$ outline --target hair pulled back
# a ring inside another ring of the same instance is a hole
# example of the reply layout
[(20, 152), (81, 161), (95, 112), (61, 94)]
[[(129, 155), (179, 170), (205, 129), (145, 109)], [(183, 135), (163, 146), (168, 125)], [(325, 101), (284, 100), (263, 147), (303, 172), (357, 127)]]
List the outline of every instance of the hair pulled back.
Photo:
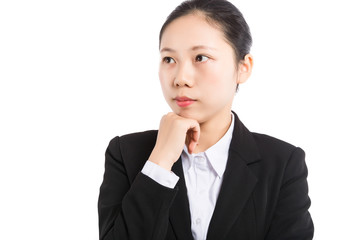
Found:
[(249, 27), (240, 11), (231, 3), (225, 0), (189, 0), (182, 3), (171, 12), (164, 23), (160, 31), (159, 38), (159, 44), (160, 44), (163, 33), (168, 25), (176, 19), (186, 15), (200, 13), (204, 15), (209, 24), (213, 24), (222, 30), (225, 38), (232, 47), (234, 49), (236, 62), (239, 63), (250, 51), (252, 43), (252, 39)]

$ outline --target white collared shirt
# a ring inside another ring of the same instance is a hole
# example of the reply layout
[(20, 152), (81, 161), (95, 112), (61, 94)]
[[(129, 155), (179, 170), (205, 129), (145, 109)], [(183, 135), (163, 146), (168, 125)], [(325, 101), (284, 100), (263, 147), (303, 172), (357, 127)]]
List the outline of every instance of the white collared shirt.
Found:
[[(205, 240), (212, 215), (214, 210), (221, 186), (224, 172), (226, 167), (228, 157), (228, 153), (234, 126), (234, 117), (232, 114), (232, 121), (230, 126), (226, 133), (219, 141), (204, 152), (193, 154), (189, 154), (186, 145), (181, 155), (182, 163), (187, 191), (191, 217), (191, 227), (193, 238), (196, 240)], [(159, 183), (170, 188), (174, 188), (179, 178), (172, 172), (166, 170), (154, 163), (147, 161), (142, 171), (142, 173), (150, 177)]]

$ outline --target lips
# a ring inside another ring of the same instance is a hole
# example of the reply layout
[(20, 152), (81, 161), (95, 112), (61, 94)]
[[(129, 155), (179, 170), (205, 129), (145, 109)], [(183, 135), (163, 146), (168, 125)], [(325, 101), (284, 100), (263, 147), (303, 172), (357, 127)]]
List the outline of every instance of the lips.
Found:
[(176, 104), (180, 107), (185, 107), (189, 106), (195, 102), (196, 100), (186, 97), (177, 97), (175, 98)]

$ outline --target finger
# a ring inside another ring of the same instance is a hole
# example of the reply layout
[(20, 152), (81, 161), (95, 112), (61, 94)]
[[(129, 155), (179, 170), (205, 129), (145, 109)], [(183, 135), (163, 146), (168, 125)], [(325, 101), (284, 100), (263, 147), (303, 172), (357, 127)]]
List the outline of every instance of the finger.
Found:
[(191, 140), (196, 142), (196, 144), (199, 140), (200, 136), (200, 127), (197, 121), (193, 121), (191, 127), (190, 126), (191, 135), (190, 133)]
[(192, 141), (191, 141), (188, 148), (189, 153), (192, 154), (194, 152), (197, 145), (197, 143), (196, 143)]
[(200, 138), (200, 127), (198, 123), (197, 125), (192, 132), (192, 140), (196, 142), (197, 144)]
[(198, 123), (196, 121), (195, 124), (188, 132), (187, 137), (188, 143), (189, 153), (192, 153), (195, 149), (198, 143), (200, 136), (200, 127)]

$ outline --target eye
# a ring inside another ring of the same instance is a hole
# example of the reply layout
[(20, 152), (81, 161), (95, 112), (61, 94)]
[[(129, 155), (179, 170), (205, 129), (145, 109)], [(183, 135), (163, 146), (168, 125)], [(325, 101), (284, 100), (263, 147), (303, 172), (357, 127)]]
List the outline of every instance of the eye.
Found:
[(174, 63), (175, 63), (174, 59), (170, 57), (164, 57), (163, 60), (164, 63), (169, 63), (167, 64)]
[(209, 58), (203, 55), (197, 55), (195, 59), (197, 63), (198, 62), (204, 62), (208, 60)]

